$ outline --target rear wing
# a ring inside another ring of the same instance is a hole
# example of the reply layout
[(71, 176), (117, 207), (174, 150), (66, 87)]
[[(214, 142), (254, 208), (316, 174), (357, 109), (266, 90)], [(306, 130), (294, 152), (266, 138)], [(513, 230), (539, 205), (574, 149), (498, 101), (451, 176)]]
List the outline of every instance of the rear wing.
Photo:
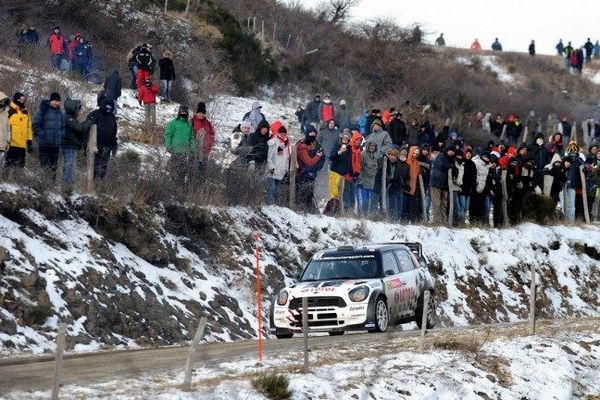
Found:
[(422, 248), (422, 244), (418, 242), (389, 242), (385, 244), (396, 244), (403, 245), (407, 246), (419, 261), (421, 264), (428, 265), (429, 263), (426, 257), (424, 256)]

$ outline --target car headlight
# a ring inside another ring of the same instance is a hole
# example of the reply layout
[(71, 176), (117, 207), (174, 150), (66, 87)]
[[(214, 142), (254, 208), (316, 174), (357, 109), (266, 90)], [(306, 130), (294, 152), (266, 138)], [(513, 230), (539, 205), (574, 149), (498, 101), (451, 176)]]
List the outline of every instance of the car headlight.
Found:
[(287, 303), (289, 295), (287, 291), (283, 290), (281, 290), (278, 296), (278, 297), (277, 301), (278, 305), (283, 306)]
[(368, 297), (369, 293), (369, 288), (366, 286), (360, 286), (349, 291), (349, 297), (351, 301), (356, 302), (361, 302), (363, 301)]

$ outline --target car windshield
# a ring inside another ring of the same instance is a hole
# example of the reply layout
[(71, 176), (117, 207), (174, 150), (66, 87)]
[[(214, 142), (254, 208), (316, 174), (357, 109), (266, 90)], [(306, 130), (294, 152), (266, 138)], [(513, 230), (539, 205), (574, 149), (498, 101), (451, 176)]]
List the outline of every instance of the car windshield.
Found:
[(301, 277), (300, 281), (316, 281), (338, 279), (371, 279), (379, 277), (377, 258), (374, 254), (364, 255), (340, 257), (331, 257), (311, 260)]

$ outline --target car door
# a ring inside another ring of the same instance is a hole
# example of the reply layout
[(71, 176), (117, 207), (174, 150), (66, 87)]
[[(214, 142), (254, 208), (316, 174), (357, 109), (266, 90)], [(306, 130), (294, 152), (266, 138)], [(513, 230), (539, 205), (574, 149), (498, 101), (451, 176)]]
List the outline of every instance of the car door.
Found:
[(400, 317), (408, 317), (413, 315), (415, 310), (418, 296), (418, 270), (416, 269), (411, 256), (408, 251), (404, 249), (394, 251), (396, 257), (397, 257), (400, 269), (400, 278), (402, 282), (401, 289), (399, 293), (399, 300), (398, 304)]
[(396, 320), (399, 318), (400, 306), (400, 290), (402, 283), (400, 276), (400, 271), (397, 260), (392, 251), (381, 253), (384, 275), (383, 282), (384, 288), (388, 302), (388, 306), (390, 313), (391, 319)]

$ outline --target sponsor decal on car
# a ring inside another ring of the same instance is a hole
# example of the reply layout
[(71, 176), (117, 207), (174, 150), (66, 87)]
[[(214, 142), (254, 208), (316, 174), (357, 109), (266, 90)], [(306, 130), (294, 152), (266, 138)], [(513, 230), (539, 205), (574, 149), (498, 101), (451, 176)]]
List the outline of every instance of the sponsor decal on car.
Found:
[(365, 328), (373, 328), (375, 327), (375, 323), (373, 322), (368, 322), (365, 324)]
[(360, 305), (362, 306), (350, 306), (349, 309), (351, 312), (354, 311), (361, 311), (365, 309), (365, 305)]
[(311, 293), (324, 292), (331, 292), (337, 290), (335, 289), (337, 288), (328, 286), (329, 287), (319, 287), (305, 288), (301, 289), (300, 293), (313, 292)]
[(397, 278), (392, 278), (392, 279), (386, 282), (386, 285), (387, 289), (395, 289), (403, 285), (403, 283), (401, 279), (396, 277)]

